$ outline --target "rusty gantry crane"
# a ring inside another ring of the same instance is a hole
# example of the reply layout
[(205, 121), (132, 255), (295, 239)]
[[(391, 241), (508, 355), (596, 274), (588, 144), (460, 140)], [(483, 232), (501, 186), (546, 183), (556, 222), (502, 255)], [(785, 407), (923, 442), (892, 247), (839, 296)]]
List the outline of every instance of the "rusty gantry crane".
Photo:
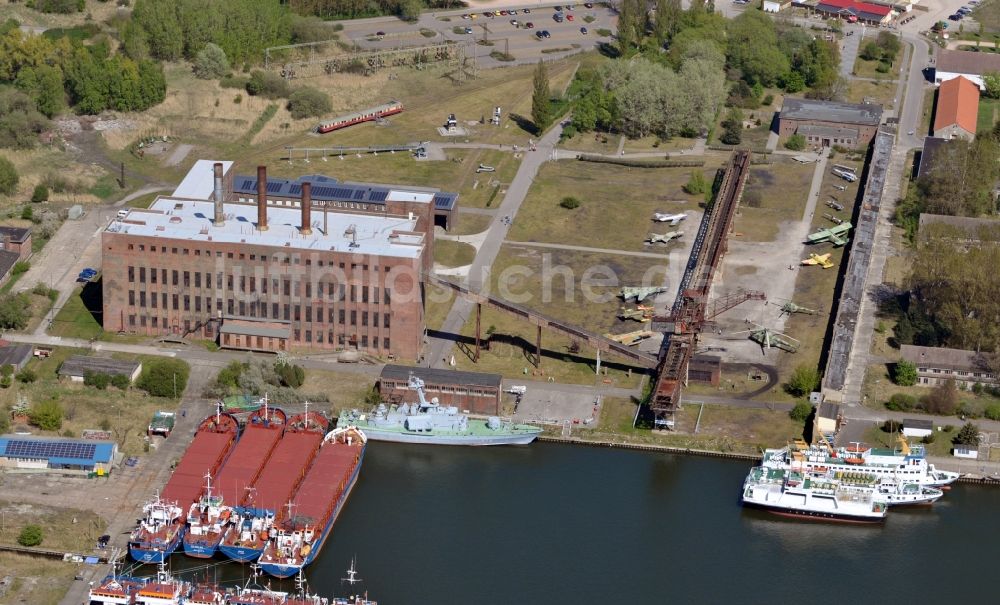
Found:
[(736, 150), (732, 155), (724, 173), (714, 203), (706, 212), (693, 245), (691, 255), (679, 288), (677, 298), (668, 316), (656, 318), (654, 323), (664, 331), (664, 339), (659, 355), (654, 388), (649, 403), (654, 419), (654, 428), (673, 428), (674, 415), (681, 404), (681, 387), (686, 383), (689, 363), (696, 347), (699, 334), (712, 318), (748, 300), (764, 300), (764, 293), (756, 291), (737, 291), (709, 304), (708, 297), (714, 276), (727, 249), (727, 239), (731, 229), (749, 172), (751, 153), (745, 150)]

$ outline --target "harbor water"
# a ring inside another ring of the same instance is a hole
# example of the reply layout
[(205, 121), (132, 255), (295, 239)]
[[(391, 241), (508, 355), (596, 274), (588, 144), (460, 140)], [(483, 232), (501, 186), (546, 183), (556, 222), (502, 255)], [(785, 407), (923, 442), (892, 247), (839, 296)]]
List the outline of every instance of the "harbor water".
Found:
[[(451, 448), (371, 442), (356, 486), (321, 555), (307, 573), (311, 589), (323, 595), (342, 595), (352, 591), (340, 581), (353, 558), (364, 583), (358, 586), (383, 605), (465, 603), (482, 605), (724, 603), (771, 603), (797, 601), (816, 603), (928, 602), (932, 600), (993, 602), (996, 545), (1000, 545), (1000, 488), (958, 485), (931, 508), (893, 509), (883, 527), (790, 520), (741, 508), (739, 497), (748, 462), (634, 451), (538, 443), (527, 447)], [(244, 567), (232, 564), (214, 569), (219, 579), (236, 580), (247, 573)]]

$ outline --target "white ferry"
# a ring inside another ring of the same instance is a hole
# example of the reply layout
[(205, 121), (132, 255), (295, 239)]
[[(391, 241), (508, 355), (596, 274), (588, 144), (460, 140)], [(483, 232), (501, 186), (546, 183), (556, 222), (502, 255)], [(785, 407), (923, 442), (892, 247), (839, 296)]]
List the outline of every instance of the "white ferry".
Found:
[(849, 485), (841, 482), (815, 478), (801, 472), (766, 466), (753, 467), (744, 484), (742, 498), (744, 506), (763, 509), (775, 514), (785, 516), (858, 523), (878, 523), (884, 521), (889, 507), (884, 498), (880, 497), (876, 488), (863, 485)]
[(934, 488), (946, 488), (960, 477), (960, 473), (938, 470), (926, 460), (924, 448), (918, 445), (910, 446), (904, 437), (900, 436), (898, 450), (874, 448), (860, 443), (853, 443), (847, 447), (835, 448), (825, 445), (807, 445), (802, 439), (785, 448), (765, 450), (762, 465), (769, 468), (800, 468), (804, 471), (826, 473), (847, 473), (860, 471), (880, 479)]

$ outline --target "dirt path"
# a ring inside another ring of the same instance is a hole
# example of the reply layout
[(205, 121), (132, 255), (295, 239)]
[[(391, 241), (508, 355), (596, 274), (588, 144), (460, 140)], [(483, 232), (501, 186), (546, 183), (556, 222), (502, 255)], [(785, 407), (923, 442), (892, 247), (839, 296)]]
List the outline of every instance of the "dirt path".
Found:
[(193, 145), (189, 144), (178, 144), (176, 148), (165, 163), (166, 166), (178, 166), (190, 152), (193, 148)]

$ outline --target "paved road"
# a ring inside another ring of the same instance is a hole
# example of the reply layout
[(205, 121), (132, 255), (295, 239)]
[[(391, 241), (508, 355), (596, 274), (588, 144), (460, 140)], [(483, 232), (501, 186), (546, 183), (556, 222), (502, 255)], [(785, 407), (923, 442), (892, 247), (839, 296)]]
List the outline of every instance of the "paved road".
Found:
[[(562, 131), (562, 124), (558, 123), (537, 142), (535, 151), (526, 151), (517, 172), (508, 187), (507, 191), (490, 224), (485, 240), (469, 270), (468, 287), (474, 291), (482, 291), (490, 282), (489, 277), (491, 269), (506, 236), (509, 225), (504, 222), (505, 217), (514, 218), (542, 164), (551, 158)], [(472, 302), (458, 297), (441, 327), (441, 332), (448, 335), (460, 334), (474, 307)], [(454, 342), (453, 338), (428, 337), (429, 341), (424, 364), (430, 367), (447, 367)]]

